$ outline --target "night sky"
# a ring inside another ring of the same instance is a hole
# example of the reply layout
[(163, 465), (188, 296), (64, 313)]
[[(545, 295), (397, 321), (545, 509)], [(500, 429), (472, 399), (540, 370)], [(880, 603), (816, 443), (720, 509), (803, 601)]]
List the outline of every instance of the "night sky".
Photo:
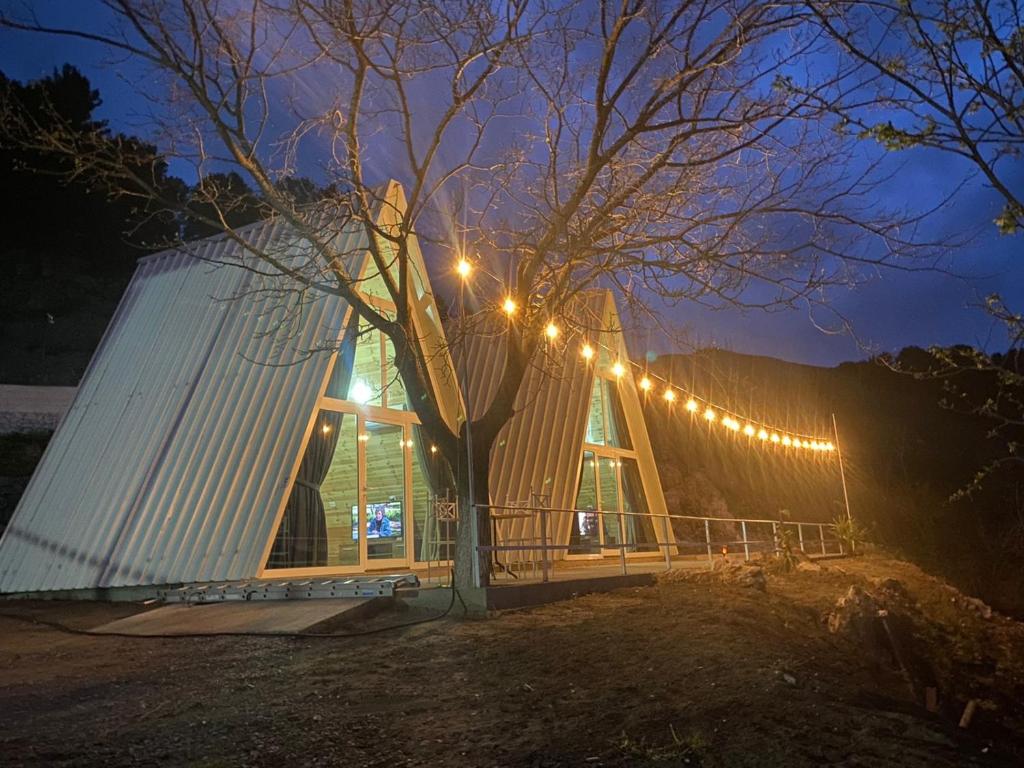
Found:
[[(837, 310), (852, 320), (860, 343), (849, 336), (827, 334), (815, 326), (835, 324), (825, 311), (790, 311), (771, 314), (686, 307), (671, 310), (671, 321), (684, 327), (695, 346), (715, 345), (746, 353), (769, 355), (797, 362), (827, 365), (862, 358), (875, 351), (894, 351), (908, 345), (968, 343), (998, 349), (1002, 340), (981, 311), (971, 307), (989, 293), (999, 292), (1019, 311), (1024, 305), (1024, 235), (1000, 237), (991, 223), (1002, 207), (1001, 198), (975, 177), (963, 189), (954, 206), (934, 218), (932, 227), (952, 232), (981, 231), (975, 243), (951, 255), (947, 266), (956, 274), (882, 272), (857, 290), (835, 291), (832, 300)], [(136, 132), (144, 106), (129, 82), (140, 74), (136, 66), (86, 42), (6, 32), (0, 33), (0, 69), (9, 77), (21, 80), (40, 78), (66, 62), (76, 65), (100, 91), (104, 103), (98, 114), (116, 130)], [(923, 150), (913, 150), (889, 156), (889, 161), (900, 164), (900, 171), (881, 189), (879, 202), (885, 206), (916, 209), (935, 203), (973, 170), (965, 162), (946, 154)], [(74, 27), (102, 27), (100, 12), (88, 2), (53, 3), (45, 19)], [(1024, 162), (1018, 162), (1016, 176), (1009, 181), (1024, 185)], [(172, 167), (172, 171), (188, 179), (185, 169)]]

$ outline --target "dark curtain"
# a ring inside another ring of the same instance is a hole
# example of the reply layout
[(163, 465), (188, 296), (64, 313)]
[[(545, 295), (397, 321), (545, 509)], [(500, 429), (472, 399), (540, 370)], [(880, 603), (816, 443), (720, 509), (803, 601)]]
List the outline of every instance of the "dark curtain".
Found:
[(343, 414), (329, 411), (321, 411), (308, 444), (286, 507), (287, 528), (286, 557), (290, 567), (308, 567), (323, 566), (327, 564), (328, 548), (325, 508), (319, 487), (326, 478), (338, 439)]
[[(328, 543), (325, 510), (320, 488), (329, 471), (340, 433), (343, 413), (322, 410), (315, 424), (288, 500), (283, 518), (272, 551), (270, 566), (280, 568), (318, 567), (328, 565)], [(347, 392), (351, 378), (355, 349), (357, 325), (354, 317), (346, 330), (328, 386), (328, 392)]]
[[(429, 488), (430, 496), (443, 498), (449, 496), (453, 501), (456, 497), (454, 477), (449, 464), (440, 452), (434, 453), (429, 452), (429, 443), (421, 426), (417, 425), (413, 427), (415, 433), (413, 461), (418, 462)], [(451, 553), (447, 551), (449, 547), (440, 547), (438, 540), (438, 533), (444, 534), (445, 526), (435, 524), (433, 510), (428, 508), (424, 513), (422, 522), (417, 518), (416, 540), (414, 543), (417, 561), (451, 559)], [(426, 527), (431, 527), (430, 536), (426, 535)], [(418, 517), (419, 512), (414, 510), (414, 514)]]

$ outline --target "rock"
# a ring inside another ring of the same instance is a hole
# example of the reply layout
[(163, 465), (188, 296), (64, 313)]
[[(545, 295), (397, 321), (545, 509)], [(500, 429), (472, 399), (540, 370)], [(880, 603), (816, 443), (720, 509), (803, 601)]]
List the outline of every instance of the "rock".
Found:
[(885, 600), (893, 598), (912, 602), (909, 593), (904, 584), (895, 578), (887, 577), (871, 578), (871, 582)]
[(800, 572), (806, 572), (817, 573), (822, 571), (822, 567), (813, 561), (807, 560), (800, 560), (796, 566), (796, 570)]
[(740, 585), (757, 589), (762, 591), (766, 591), (766, 580), (764, 570), (759, 566), (744, 566), (739, 568), (735, 579), (736, 583)]
[(977, 613), (986, 619), (991, 619), (993, 613), (991, 607), (986, 604), (977, 598), (963, 596), (961, 599), (962, 606)]

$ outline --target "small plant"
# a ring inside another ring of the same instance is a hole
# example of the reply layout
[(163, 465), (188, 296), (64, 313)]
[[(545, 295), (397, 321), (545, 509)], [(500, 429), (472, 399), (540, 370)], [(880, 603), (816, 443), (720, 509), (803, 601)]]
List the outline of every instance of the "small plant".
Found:
[(867, 530), (851, 517), (843, 515), (838, 517), (833, 520), (833, 524), (836, 536), (841, 543), (845, 552), (850, 553), (855, 552), (857, 547), (863, 544), (866, 539)]
[(799, 546), (794, 528), (784, 525), (778, 525), (776, 532), (776, 550), (781, 568), (782, 572), (788, 572), (795, 569), (799, 560), (797, 552)]
[(638, 766), (674, 765), (701, 766), (700, 752), (706, 747), (706, 741), (700, 733), (694, 731), (682, 739), (678, 736), (673, 726), (669, 725), (671, 742), (663, 746), (650, 745), (644, 737), (637, 741), (632, 739), (624, 732), (616, 744), (619, 750), (630, 759), (630, 764)]

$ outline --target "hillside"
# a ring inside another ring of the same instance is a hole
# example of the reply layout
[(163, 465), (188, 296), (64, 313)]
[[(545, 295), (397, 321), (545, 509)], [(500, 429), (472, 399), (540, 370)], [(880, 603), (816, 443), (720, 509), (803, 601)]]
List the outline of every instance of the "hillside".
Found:
[[(942, 407), (944, 381), (921, 380), (875, 361), (842, 364), (834, 368), (821, 368), (715, 350), (688, 355), (665, 356), (652, 363), (651, 372), (693, 390), (726, 407), (793, 430), (832, 437), (830, 414), (835, 413), (840, 433), (853, 515), (869, 527), (873, 538), (1005, 610), (1024, 616), (1024, 478), (1009, 471), (992, 476), (977, 493), (953, 502), (949, 497), (968, 485), (976, 471), (1000, 453), (1000, 444), (989, 436), (992, 424), (984, 418)], [(671, 511), (683, 514), (792, 518), (826, 521), (845, 513), (837, 461), (751, 446), (748, 439), (714, 428), (656, 397), (646, 405), (647, 421)], [(907, 370), (920, 370), (928, 356), (921, 350), (907, 349), (896, 361)], [(971, 383), (983, 396), (985, 381)]]
[[(773, 568), (730, 566), (711, 573), (671, 572), (656, 586), (590, 596), (474, 622), (451, 618), (369, 636), (320, 639), (241, 638), (151, 639), (79, 636), (11, 618), (36, 616), (90, 628), (143, 605), (20, 601), (4, 605), (0, 623), (0, 749), (4, 765), (133, 765), (276, 766), (284, 764), (364, 766), (686, 766), (905, 766), (909, 767), (1018, 766), (1024, 761), (1024, 724), (1019, 703), (1024, 692), (1024, 626), (995, 613), (908, 564), (873, 555), (784, 574)], [(416, 614), (385, 613), (346, 631), (363, 630), (415, 619)], [(970, 700), (977, 702), (968, 728), (956, 727)]]

